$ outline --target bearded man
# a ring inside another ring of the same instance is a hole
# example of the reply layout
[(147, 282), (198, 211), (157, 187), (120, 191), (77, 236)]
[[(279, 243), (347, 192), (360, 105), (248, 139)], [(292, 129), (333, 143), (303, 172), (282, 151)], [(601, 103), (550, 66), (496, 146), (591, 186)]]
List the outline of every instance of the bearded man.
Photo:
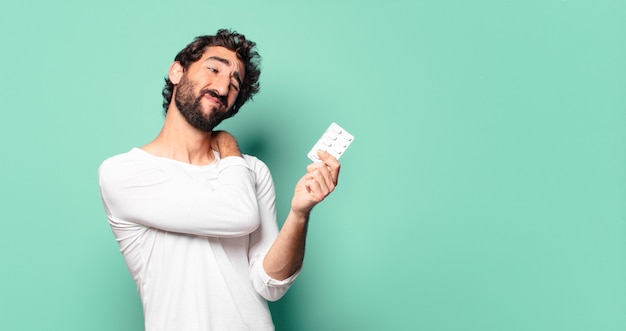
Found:
[(321, 150), (318, 155), (322, 161), (310, 164), (304, 176), (297, 182), (287, 218), (279, 232), (276, 220), (274, 184), (269, 169), (260, 159), (241, 153), (234, 137), (226, 132), (213, 130), (221, 121), (232, 116), (259, 91), (259, 57), (254, 43), (241, 34), (227, 30), (219, 30), (216, 35), (198, 37), (179, 52), (170, 68), (163, 93), (165, 117), (163, 128), (154, 140), (143, 146), (105, 160), (99, 168), (99, 181), (103, 203), (108, 220), (141, 297), (146, 331), (169, 330), (274, 330), (267, 302), (277, 300), (283, 296), (299, 274), (304, 256), (306, 233), (311, 209), (331, 193), (337, 184), (340, 165), (334, 157)]

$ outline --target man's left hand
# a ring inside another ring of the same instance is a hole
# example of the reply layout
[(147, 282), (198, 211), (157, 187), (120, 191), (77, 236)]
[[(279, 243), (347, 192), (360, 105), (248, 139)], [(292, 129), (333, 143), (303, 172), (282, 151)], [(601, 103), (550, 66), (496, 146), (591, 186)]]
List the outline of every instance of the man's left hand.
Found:
[(324, 151), (319, 151), (318, 155), (322, 162), (316, 162), (307, 166), (307, 173), (300, 179), (296, 185), (291, 207), (293, 211), (302, 215), (308, 215), (312, 208), (327, 197), (335, 188), (338, 182), (338, 178), (340, 169), (340, 164), (335, 157)]

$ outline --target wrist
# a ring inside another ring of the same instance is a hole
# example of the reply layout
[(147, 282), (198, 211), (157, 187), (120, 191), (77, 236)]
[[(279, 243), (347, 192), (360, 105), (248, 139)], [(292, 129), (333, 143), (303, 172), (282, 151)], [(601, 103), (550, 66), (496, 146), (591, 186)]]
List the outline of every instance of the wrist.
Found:
[(298, 221), (300, 222), (307, 223), (309, 219), (310, 215), (310, 210), (306, 211), (299, 210), (292, 207), (290, 211), (290, 215), (291, 214), (293, 219)]

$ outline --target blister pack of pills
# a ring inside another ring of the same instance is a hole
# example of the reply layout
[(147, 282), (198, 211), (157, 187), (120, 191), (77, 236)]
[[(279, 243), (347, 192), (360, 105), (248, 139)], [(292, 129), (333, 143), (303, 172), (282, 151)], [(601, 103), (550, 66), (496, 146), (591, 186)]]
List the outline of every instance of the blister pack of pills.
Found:
[(324, 133), (321, 137), (311, 149), (307, 155), (313, 162), (322, 162), (317, 155), (317, 150), (322, 150), (326, 151), (337, 159), (339, 159), (354, 139), (354, 136), (341, 127), (336, 123), (333, 122)]

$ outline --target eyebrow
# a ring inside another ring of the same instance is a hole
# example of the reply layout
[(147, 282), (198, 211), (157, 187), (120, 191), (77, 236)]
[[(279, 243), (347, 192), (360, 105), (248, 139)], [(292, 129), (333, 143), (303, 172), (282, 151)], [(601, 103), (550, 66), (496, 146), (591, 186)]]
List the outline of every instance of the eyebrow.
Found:
[[(204, 61), (214, 60), (222, 63), (228, 66), (232, 65), (231, 64), (229, 60), (218, 56), (210, 56)], [(234, 71), (233, 74), (234, 77), (237, 81), (240, 87), (242, 84), (242, 82), (239, 75), (238, 71)]]

